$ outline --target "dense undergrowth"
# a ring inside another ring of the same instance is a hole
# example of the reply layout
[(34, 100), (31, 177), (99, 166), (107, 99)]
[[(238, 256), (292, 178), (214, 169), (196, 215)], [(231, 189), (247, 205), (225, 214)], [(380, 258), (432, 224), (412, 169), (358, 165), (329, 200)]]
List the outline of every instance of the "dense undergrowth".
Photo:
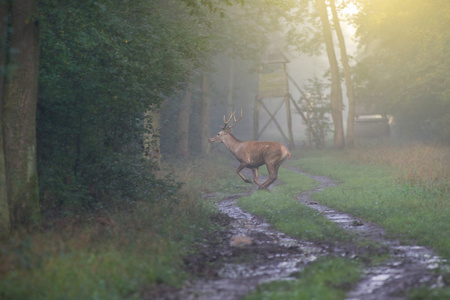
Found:
[(179, 286), (187, 276), (183, 268), (183, 257), (191, 252), (193, 242), (211, 229), (210, 215), (213, 211), (212, 204), (201, 199), (201, 194), (217, 190), (216, 178), (225, 178), (220, 186), (221, 192), (234, 187), (226, 185), (228, 176), (236, 175), (227, 167), (227, 163), (219, 163), (216, 157), (214, 160), (194, 160), (190, 162), (173, 162), (164, 164), (162, 177), (170, 173), (178, 180), (183, 182), (180, 190), (171, 197), (157, 202), (141, 201), (123, 210), (119, 207), (99, 215), (87, 215), (85, 220), (69, 218), (57, 220), (57, 224), (32, 234), (17, 233), (7, 241), (3, 241), (0, 247), (0, 299), (138, 299), (144, 286), (150, 288), (157, 284)]

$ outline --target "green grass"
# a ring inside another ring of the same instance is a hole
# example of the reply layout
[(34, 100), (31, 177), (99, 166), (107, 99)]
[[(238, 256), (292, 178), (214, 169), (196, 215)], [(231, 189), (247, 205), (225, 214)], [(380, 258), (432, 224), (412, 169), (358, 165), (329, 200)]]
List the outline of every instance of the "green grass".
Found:
[[(138, 299), (143, 288), (150, 289), (156, 285), (181, 286), (187, 275), (183, 269), (183, 257), (191, 252), (194, 241), (199, 240), (211, 229), (210, 214), (215, 212), (211, 202), (200, 199), (202, 194), (211, 192), (223, 194), (233, 193), (250, 188), (235, 173), (233, 165), (230, 160), (214, 157), (210, 159), (187, 162), (176, 161), (163, 169), (172, 169), (173, 176), (184, 183), (180, 192), (172, 198), (159, 203), (137, 202), (133, 210), (111, 212), (108, 216), (117, 225), (113, 226), (101, 225), (93, 218), (80, 223), (65, 220), (63, 229), (52, 229), (30, 234), (18, 234), (0, 243), (0, 299)], [(311, 173), (333, 177), (342, 184), (314, 195), (317, 200), (327, 205), (377, 223), (385, 227), (392, 236), (408, 239), (433, 248), (445, 258), (450, 258), (449, 196), (441, 191), (394, 180), (395, 172), (389, 167), (374, 166), (352, 163), (335, 152), (301, 153), (301, 160), (289, 162)], [(293, 236), (313, 241), (353, 241), (352, 237), (317, 212), (299, 203), (294, 197), (303, 191), (316, 187), (316, 182), (309, 177), (281, 168), (279, 185), (272, 188), (272, 192), (259, 191), (239, 201), (239, 205), (267, 218), (276, 228)], [(295, 295), (306, 294), (307, 299), (326, 299), (327, 295), (341, 295), (353, 281), (353, 277), (359, 270), (358, 262), (343, 259), (325, 258), (308, 266), (297, 281), (270, 283), (257, 291), (263, 296), (255, 299), (281, 299), (282, 294), (289, 291)], [(418, 299), (429, 291), (419, 290), (412, 294), (411, 299)], [(273, 289), (278, 297), (270, 298), (269, 289)]]
[(397, 183), (394, 179), (395, 171), (389, 167), (376, 165), (371, 166), (349, 162), (340, 158), (338, 152), (324, 152), (306, 155), (293, 163), (309, 173), (333, 177), (341, 184), (314, 195), (315, 199), (328, 206), (379, 224), (385, 228), (390, 236), (406, 240), (410, 240), (422, 245), (431, 247), (439, 254), (445, 258), (450, 258), (450, 209), (449, 194), (415, 185)]
[(125, 216), (115, 216), (116, 226), (112, 228), (105, 228), (92, 224), (79, 228), (75, 234), (69, 230), (60, 233), (48, 232), (20, 238), (15, 245), (13, 240), (8, 247), (2, 247), (2, 263), (12, 259), (12, 269), (0, 277), (0, 299), (139, 299), (140, 290), (145, 286), (160, 284), (179, 286), (188, 277), (183, 268), (182, 257), (189, 252), (196, 237), (201, 236), (210, 225), (208, 216), (210, 212), (209, 206), (192, 203), (178, 203), (179, 208), (149, 206), (144, 204), (138, 205), (140, 210)]
[[(424, 186), (397, 180), (396, 170), (388, 166), (363, 164), (349, 161), (341, 152), (330, 151), (304, 152), (296, 155), (300, 160), (290, 162), (290, 164), (310, 173), (334, 178), (340, 184), (313, 195), (314, 199), (327, 206), (379, 224), (387, 230), (388, 234), (405, 242), (417, 243), (434, 248), (444, 258), (450, 258), (450, 206), (448, 195), (439, 188), (425, 188)], [(239, 200), (239, 205), (253, 213), (263, 216), (276, 228), (293, 236), (314, 241), (352, 241), (360, 244), (368, 242), (370, 247), (374, 246), (368, 241), (356, 241), (331, 224), (318, 213), (298, 203), (293, 196), (304, 190), (313, 188), (315, 184), (305, 176), (284, 170), (280, 174), (281, 184), (273, 189), (272, 193), (258, 192)], [(361, 267), (360, 262), (329, 258), (323, 258), (319, 262), (307, 267), (298, 280), (275, 282), (264, 285), (246, 299), (345, 299), (346, 289), (356, 281)], [(433, 295), (434, 299), (442, 299), (449, 293), (448, 288), (438, 290), (422, 289), (409, 293), (409, 299), (424, 299), (423, 295)], [(371, 257), (372, 263), (376, 263), (381, 258)], [(444, 277), (449, 278), (444, 270)]]
[(151, 255), (143, 256), (134, 256), (112, 250), (113, 251), (94, 253), (81, 251), (66, 253), (57, 256), (53, 256), (43, 261), (41, 267), (33, 272), (21, 271), (11, 273), (7, 278), (3, 279), (0, 285), (4, 299), (122, 299), (126, 298), (137, 299), (139, 290), (144, 283), (159, 282), (174, 283), (185, 278), (185, 276), (172, 274), (174, 267), (169, 257), (159, 257), (158, 262)]
[[(114, 211), (102, 216), (115, 224), (101, 224), (95, 216), (85, 216), (81, 224), (68, 219), (48, 230), (31, 234), (17, 234), (0, 244), (0, 299), (139, 299), (143, 288), (151, 290), (155, 285), (180, 286), (188, 276), (184, 268), (183, 257), (191, 253), (196, 240), (201, 240), (212, 227), (209, 216), (215, 212), (212, 203), (201, 198), (202, 193), (217, 192), (228, 192), (236, 184), (234, 172), (227, 165), (229, 161), (206, 159), (186, 163), (174, 162), (171, 173), (179, 180), (184, 182), (181, 190), (173, 198), (155, 203), (139, 200), (132, 209)], [(219, 178), (225, 177), (219, 184), (215, 185)], [(171, 169), (170, 164), (164, 169)]]
[(248, 300), (289, 300), (293, 299), (302, 300), (334, 300), (345, 299), (346, 293), (358, 280), (361, 274), (361, 265), (357, 262), (341, 258), (336, 258), (324, 257), (315, 262), (308, 265), (300, 274), (298, 279), (287, 281), (277, 281), (260, 285), (255, 292), (243, 299)]
[(252, 213), (265, 217), (269, 223), (273, 225), (277, 230), (284, 232), (294, 237), (300, 238), (312, 241), (325, 241), (330, 242), (344, 240), (350, 240), (351, 236), (325, 217), (319, 212), (300, 203), (295, 196), (303, 191), (315, 188), (317, 184), (314, 180), (308, 177), (286, 169), (280, 169), (279, 174), (280, 184), (272, 189), (271, 192), (263, 191), (258, 191), (247, 197), (243, 197), (238, 200), (238, 205)]
[[(285, 169), (280, 169), (279, 175), (280, 183), (269, 192), (265, 191), (258, 191), (247, 197), (243, 197), (238, 200), (238, 205), (249, 212), (263, 217), (276, 229), (295, 237), (310, 241), (331, 243), (338, 242), (357, 242), (351, 234), (340, 228), (319, 212), (300, 203), (295, 196), (304, 191), (315, 188), (318, 184), (314, 180), (304, 175)], [(347, 290), (360, 278), (361, 262), (344, 259), (327, 257), (309, 265), (302, 271), (299, 279), (291, 281), (276, 281), (259, 287), (256, 291), (244, 299), (256, 299), (344, 299)]]

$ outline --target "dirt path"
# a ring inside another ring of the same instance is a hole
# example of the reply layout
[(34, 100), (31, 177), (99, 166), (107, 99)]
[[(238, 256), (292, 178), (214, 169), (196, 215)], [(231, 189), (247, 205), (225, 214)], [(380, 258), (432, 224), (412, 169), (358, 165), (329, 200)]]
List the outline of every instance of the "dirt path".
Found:
[(361, 299), (370, 300), (383, 299), (387, 300), (392, 299), (403, 299), (405, 292), (413, 288), (422, 286), (439, 287), (443, 285), (442, 278), (433, 271), (441, 265), (445, 264), (446, 261), (434, 254), (431, 250), (421, 246), (411, 245), (401, 245), (399, 241), (386, 238), (384, 229), (374, 224), (369, 223), (321, 205), (313, 200), (311, 195), (325, 189), (336, 185), (331, 179), (323, 176), (314, 176), (296, 169), (290, 169), (310, 177), (318, 181), (321, 185), (316, 189), (310, 190), (303, 193), (298, 196), (299, 201), (308, 206), (319, 211), (323, 214), (330, 220), (337, 223), (341, 227), (346, 230), (350, 231), (363, 238), (367, 238), (380, 243), (386, 247), (390, 257), (387, 262), (377, 266), (366, 269), (364, 277), (356, 287), (348, 294), (347, 299)]
[(198, 253), (187, 259), (188, 264), (197, 269), (196, 271), (206, 276), (197, 280), (186, 282), (186, 287), (171, 299), (211, 299), (223, 300), (240, 299), (262, 283), (275, 280), (293, 278), (308, 263), (315, 260), (320, 256), (326, 254), (325, 250), (311, 243), (291, 238), (280, 232), (273, 230), (269, 224), (263, 219), (250, 214), (240, 209), (236, 204), (236, 200), (245, 194), (240, 194), (225, 198), (217, 204), (219, 210), (223, 215), (216, 217), (228, 230), (214, 233), (205, 247), (198, 249)]
[[(213, 299), (227, 300), (240, 299), (262, 283), (270, 281), (292, 279), (309, 263), (324, 255), (335, 255), (353, 257), (366, 250), (353, 245), (319, 245), (293, 238), (275, 230), (263, 219), (252, 215), (240, 209), (236, 204), (236, 199), (248, 194), (239, 194), (224, 198), (217, 204), (220, 214), (215, 216), (215, 222), (220, 224), (222, 229), (215, 232), (209, 237), (206, 243), (199, 243), (195, 254), (185, 259), (187, 269), (201, 278), (187, 282), (182, 290), (160, 293), (161, 299)], [(319, 204), (312, 199), (311, 195), (336, 184), (330, 179), (322, 176), (313, 176), (296, 169), (291, 169), (319, 181), (320, 187), (297, 195), (298, 200), (314, 209), (321, 211), (326, 217), (346, 230), (352, 231), (359, 236), (377, 241), (385, 246), (383, 250), (390, 254), (390, 259), (383, 264), (366, 269), (364, 277), (361, 281), (348, 295), (347, 299), (403, 299), (405, 291), (417, 286), (442, 286), (442, 280), (433, 270), (445, 262), (426, 248), (418, 246), (402, 246), (396, 241), (387, 239), (382, 228), (328, 208)]]

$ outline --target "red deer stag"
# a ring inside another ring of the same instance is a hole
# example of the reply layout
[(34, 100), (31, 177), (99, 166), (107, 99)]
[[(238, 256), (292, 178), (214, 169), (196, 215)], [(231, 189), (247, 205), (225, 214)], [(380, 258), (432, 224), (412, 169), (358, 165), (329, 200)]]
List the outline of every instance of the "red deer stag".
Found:
[[(241, 172), (242, 169), (247, 168), (251, 169), (253, 173), (253, 180), (259, 187), (259, 189), (265, 189), (278, 178), (278, 170), (281, 165), (286, 159), (292, 157), (289, 151), (282, 143), (267, 141), (241, 141), (231, 134), (231, 129), (242, 119), (242, 109), (241, 111), (241, 115), (237, 121), (235, 117), (235, 112), (232, 112), (230, 117), (227, 122), (224, 115), (224, 125), (217, 135), (209, 139), (209, 143), (222, 142), (225, 146), (236, 158), (241, 163), (237, 169), (237, 173), (246, 183), (251, 183), (251, 180), (245, 177)], [(265, 164), (269, 173), (269, 179), (262, 184), (259, 183), (258, 178), (258, 168)], [(230, 126), (227, 125), (234, 118), (234, 125)]]

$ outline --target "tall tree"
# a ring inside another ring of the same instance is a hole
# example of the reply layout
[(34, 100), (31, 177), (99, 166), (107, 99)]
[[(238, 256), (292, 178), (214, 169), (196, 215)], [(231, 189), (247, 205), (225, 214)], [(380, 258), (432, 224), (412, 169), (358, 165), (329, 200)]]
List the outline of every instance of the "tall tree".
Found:
[(334, 27), (338, 40), (340, 49), (341, 61), (342, 63), (345, 81), (348, 101), (347, 133), (347, 147), (354, 147), (355, 143), (354, 130), (355, 106), (355, 101), (354, 97), (352, 79), (348, 56), (344, 37), (342, 31), (335, 3), (335, 0), (329, 0), (332, 14), (333, 18)]
[(7, 54), (6, 72), (4, 80), (4, 88), (2, 100), (3, 143), (6, 172), (7, 193), (11, 224), (13, 228), (34, 226), (39, 221), (40, 217), (38, 183), (36, 164), (36, 132), (35, 121), (38, 90), (39, 47), (38, 28), (38, 9), (36, 0), (24, 0), (22, 1), (12, 1), (10, 9), (11, 27), (10, 45)]
[(6, 0), (0, 0), (0, 238), (7, 235), (10, 229), (10, 224), (8, 204), (7, 193), (6, 170), (3, 137), (3, 124), (2, 120), (3, 112), (3, 90), (6, 56), (6, 43), (8, 24), (8, 6)]
[(234, 58), (232, 53), (229, 58), (229, 62), (228, 79), (227, 101), (227, 105), (231, 110), (233, 106), (234, 87), (235, 67), (235, 60), (236, 62), (235, 56)]
[(189, 137), (190, 115), (190, 111), (192, 99), (193, 91), (193, 79), (191, 74), (188, 79), (187, 85), (181, 97), (180, 105), (179, 110), (177, 129), (177, 148), (176, 152), (181, 156), (186, 157), (189, 153)]
[(345, 145), (343, 123), (342, 113), (343, 107), (342, 91), (339, 73), (338, 60), (337, 62), (333, 41), (332, 34), (327, 11), (325, 0), (316, 0), (317, 7), (321, 22), (322, 33), (330, 66), (331, 82), (331, 92), (330, 97), (331, 107), (331, 111), (334, 127), (334, 148), (343, 148)]
[(200, 126), (201, 150), (202, 154), (208, 155), (210, 151), (210, 145), (208, 139), (210, 136), (210, 107), (211, 97), (210, 80), (210, 76), (207, 71), (203, 71), (201, 78), (201, 85), (202, 89), (201, 102)]
[[(69, 209), (94, 209), (100, 204), (107, 209), (109, 204), (125, 202), (129, 199), (158, 199), (170, 182), (162, 183), (154, 176), (155, 165), (142, 158), (142, 144), (144, 136), (144, 112), (156, 107), (173, 92), (186, 77), (187, 62), (195, 61), (198, 57), (198, 49), (203, 47), (204, 40), (195, 29), (203, 24), (194, 22), (195, 17), (186, 12), (185, 5), (175, 1), (154, 0), (133, 2), (125, 1), (108, 2), (104, 7), (98, 7), (99, 1), (40, 1), (41, 52), (40, 85), (38, 112), (38, 152), (41, 196), (44, 208), (51, 207)], [(155, 124), (147, 123), (151, 134)]]
[(360, 44), (360, 58), (355, 69), (358, 75), (354, 77), (358, 99), (367, 102), (375, 100), (382, 100), (387, 104), (388, 112), (394, 116), (396, 132), (398, 137), (434, 141), (450, 144), (450, 87), (449, 83), (450, 55), (450, 1), (442, 0), (419, 1), (413, 0), (382, 0), (372, 1), (358, 0), (359, 11), (354, 20)]

